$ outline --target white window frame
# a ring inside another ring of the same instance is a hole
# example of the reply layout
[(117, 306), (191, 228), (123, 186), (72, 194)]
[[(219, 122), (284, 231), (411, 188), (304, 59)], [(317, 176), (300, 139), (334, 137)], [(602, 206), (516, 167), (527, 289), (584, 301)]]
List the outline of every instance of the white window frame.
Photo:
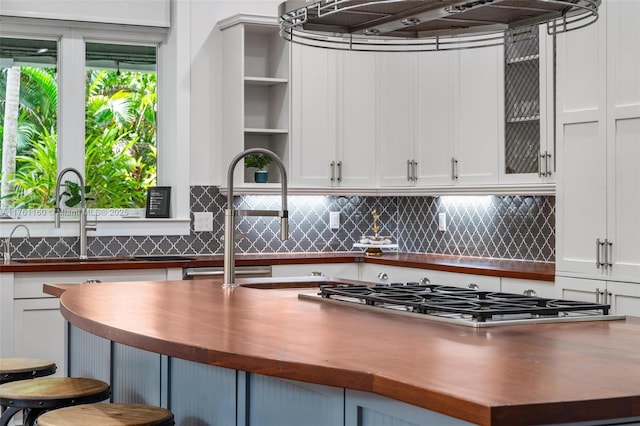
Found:
[[(72, 166), (84, 174), (85, 112), (85, 42), (96, 42), (134, 44), (154, 44), (158, 46), (157, 68), (158, 76), (157, 157), (157, 185), (172, 187), (171, 206), (171, 219), (145, 219), (143, 209), (126, 209), (126, 215), (122, 210), (96, 209), (98, 216), (90, 216), (88, 220), (98, 220), (97, 231), (90, 232), (89, 236), (109, 236), (188, 235), (190, 230), (189, 177), (178, 171), (188, 170), (188, 149), (185, 155), (176, 155), (180, 150), (169, 141), (169, 135), (178, 133), (176, 121), (169, 118), (176, 115), (177, 91), (170, 88), (176, 84), (176, 67), (167, 53), (176, 51), (167, 47), (168, 30), (164, 28), (62, 21), (8, 17), (0, 16), (0, 37), (11, 37), (57, 39), (58, 44), (58, 171)], [(78, 219), (63, 220), (59, 229), (53, 226), (53, 209), (29, 213), (23, 210), (21, 217), (12, 219), (0, 219), (0, 237), (7, 237), (14, 225), (21, 224), (28, 226), (32, 237), (66, 236), (78, 236)]]

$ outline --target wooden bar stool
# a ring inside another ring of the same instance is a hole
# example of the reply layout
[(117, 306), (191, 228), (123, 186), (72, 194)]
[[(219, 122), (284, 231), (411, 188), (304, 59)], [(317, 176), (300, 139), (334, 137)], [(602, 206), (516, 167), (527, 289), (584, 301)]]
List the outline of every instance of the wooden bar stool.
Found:
[(7, 426), (10, 420), (14, 415), (22, 410), (26, 413), (24, 420), (24, 426), (33, 426), (37, 418), (43, 413), (50, 410), (78, 404), (94, 403), (104, 401), (110, 397), (110, 388), (108, 384), (99, 380), (84, 378), (71, 378), (58, 377), (54, 378), (40, 378), (10, 382), (0, 385), (0, 405), (7, 407), (0, 417), (0, 426)]
[(0, 384), (16, 381), (51, 375), (55, 373), (57, 368), (56, 364), (50, 360), (30, 358), (0, 358)]
[(141, 404), (111, 403), (113, 404), (88, 404), (72, 406), (49, 411), (41, 415), (38, 419), (37, 426), (85, 426), (89, 425), (112, 426), (171, 426), (175, 424), (173, 414), (168, 410), (159, 407)]

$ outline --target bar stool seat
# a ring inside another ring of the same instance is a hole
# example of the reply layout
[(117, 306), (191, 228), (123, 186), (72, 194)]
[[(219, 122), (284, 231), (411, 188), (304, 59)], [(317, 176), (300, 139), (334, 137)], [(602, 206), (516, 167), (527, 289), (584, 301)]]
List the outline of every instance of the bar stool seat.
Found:
[(72, 406), (49, 411), (41, 415), (38, 419), (38, 426), (85, 426), (89, 425), (112, 426), (174, 426), (174, 416), (170, 411), (163, 408), (149, 405), (139, 404), (113, 403), (111, 404), (88, 404)]
[(25, 410), (26, 414), (24, 421), (24, 426), (33, 426), (38, 416), (47, 411), (58, 408), (79, 404), (92, 403), (104, 401), (110, 397), (110, 388), (108, 384), (102, 381), (88, 378), (76, 378), (57, 377), (53, 378), (38, 378), (30, 380), (23, 380), (0, 384), (0, 405), (7, 407), (0, 417), (0, 426), (7, 426), (11, 418), (21, 410)]
[(57, 368), (56, 364), (52, 361), (44, 359), (28, 358), (0, 358), (0, 384), (6, 383), (14, 381), (46, 376), (54, 374), (56, 372)]

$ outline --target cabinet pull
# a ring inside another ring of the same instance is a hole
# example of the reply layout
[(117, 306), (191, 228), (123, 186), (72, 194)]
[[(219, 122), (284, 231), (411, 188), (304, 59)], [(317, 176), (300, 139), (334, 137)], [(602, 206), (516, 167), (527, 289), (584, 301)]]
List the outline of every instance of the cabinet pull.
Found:
[(451, 177), (454, 181), (458, 179), (457, 169), (458, 161), (454, 158), (456, 157), (452, 157), (451, 160)]
[(601, 266), (605, 266), (604, 265), (601, 261), (601, 247), (602, 247), (604, 243), (599, 240), (601, 239), (597, 238), (596, 241), (596, 267), (599, 269)]
[(551, 155), (552, 154), (547, 151), (543, 152), (545, 153), (540, 153), (538, 161), (538, 177), (547, 177), (552, 175), (550, 163)]
[(614, 244), (607, 239), (605, 239), (603, 243), (604, 249), (604, 260), (605, 258), (604, 265), (605, 269), (607, 269), (612, 268), (613, 264), (612, 263), (612, 245)]
[(412, 162), (413, 167), (412, 170), (413, 176), (413, 181), (417, 181), (418, 180), (417, 165), (418, 165), (417, 161), (413, 160)]
[(408, 159), (407, 162), (407, 181), (411, 181), (412, 180), (411, 175), (411, 160)]
[(335, 180), (335, 161), (333, 161), (330, 163), (331, 171), (331, 179), (330, 177), (331, 182), (334, 182)]
[(538, 161), (538, 175), (539, 177), (546, 176), (546, 174), (547, 173), (543, 172), (543, 163), (544, 161), (546, 165), (546, 159), (545, 154), (541, 153), (540, 153)]
[(595, 289), (596, 299), (596, 303), (600, 303), (600, 295), (601, 293), (599, 288), (597, 288)]
[(342, 181), (342, 161), (338, 161), (337, 163), (338, 173), (337, 181), (340, 182)]

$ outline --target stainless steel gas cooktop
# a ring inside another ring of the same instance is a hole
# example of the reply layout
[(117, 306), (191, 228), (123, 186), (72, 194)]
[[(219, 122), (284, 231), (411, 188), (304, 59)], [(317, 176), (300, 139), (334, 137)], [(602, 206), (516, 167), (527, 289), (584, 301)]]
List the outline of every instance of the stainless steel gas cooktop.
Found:
[(476, 327), (552, 322), (610, 320), (624, 319), (624, 316), (609, 314), (610, 305), (587, 302), (546, 298), (508, 293), (484, 291), (452, 286), (412, 283), (387, 285), (331, 285), (321, 286), (318, 295), (300, 294), (299, 299), (311, 300), (416, 317), (431, 320)]

